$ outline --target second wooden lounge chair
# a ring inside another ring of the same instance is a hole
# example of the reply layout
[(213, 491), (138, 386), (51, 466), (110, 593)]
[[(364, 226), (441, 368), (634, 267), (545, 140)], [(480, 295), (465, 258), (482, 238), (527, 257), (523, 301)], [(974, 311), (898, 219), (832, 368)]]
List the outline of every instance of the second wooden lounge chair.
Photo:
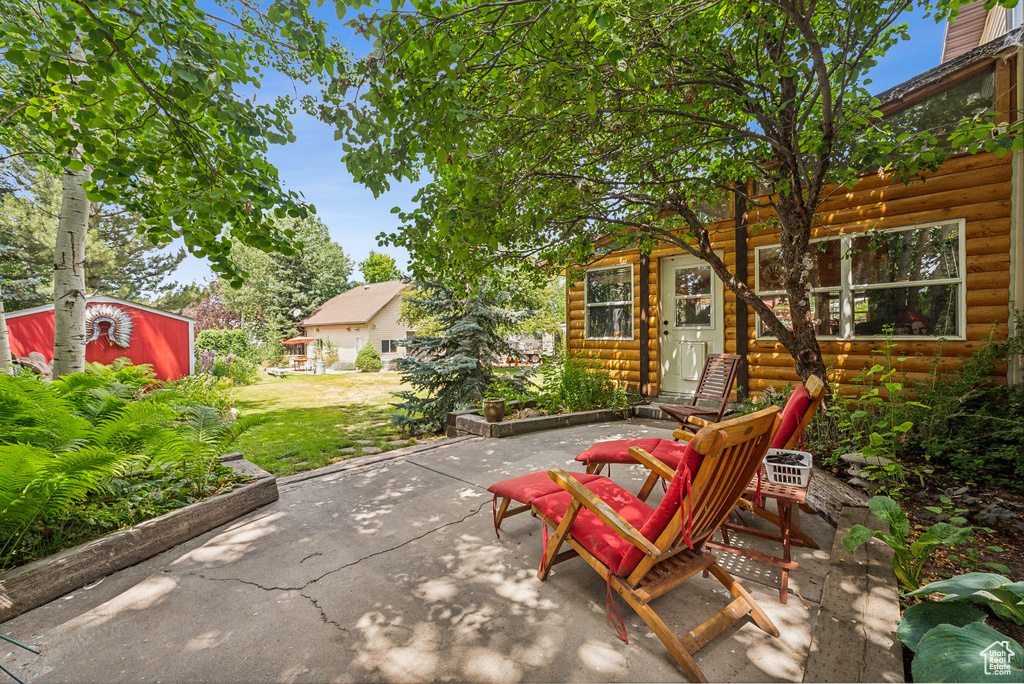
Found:
[[(661, 410), (679, 423), (681, 427), (686, 427), (689, 418), (696, 416), (716, 422), (720, 421), (725, 411), (742, 357), (734, 354), (707, 354), (696, 390), (689, 406), (659, 404)], [(698, 402), (705, 402), (708, 406), (701, 406)]]
[[(780, 409), (773, 407), (730, 422), (727, 429), (704, 428), (687, 444), (691, 454), (675, 473), (640, 449), (633, 450), (638, 460), (672, 482), (658, 507), (653, 509), (606, 478), (591, 481), (585, 486), (560, 468), (549, 471), (549, 477), (566, 491), (538, 498), (532, 506), (555, 532), (545, 551), (538, 577), (545, 580), (552, 565), (578, 555), (606, 580), (610, 591), (617, 591), (658, 636), (690, 680), (708, 681), (691, 655), (748, 613), (762, 630), (778, 637), (778, 630), (752, 597), (717, 562), (715, 556), (703, 548), (739, 499), (766, 452)], [(733, 601), (707, 621), (679, 638), (649, 604), (699, 573), (712, 574), (734, 597)], [(692, 487), (686, 462), (699, 462)], [(558, 553), (565, 543), (572, 549)]]

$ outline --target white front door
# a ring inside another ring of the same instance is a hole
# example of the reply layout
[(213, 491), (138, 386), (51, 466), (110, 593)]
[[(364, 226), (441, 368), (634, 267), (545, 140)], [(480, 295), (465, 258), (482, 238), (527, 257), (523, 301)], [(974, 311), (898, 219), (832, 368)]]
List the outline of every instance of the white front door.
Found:
[(703, 366), (705, 354), (722, 353), (724, 349), (723, 283), (714, 275), (709, 264), (689, 255), (662, 259), (660, 263), (660, 306), (661, 318), (659, 325), (661, 372), (661, 392), (691, 394), (696, 388)]

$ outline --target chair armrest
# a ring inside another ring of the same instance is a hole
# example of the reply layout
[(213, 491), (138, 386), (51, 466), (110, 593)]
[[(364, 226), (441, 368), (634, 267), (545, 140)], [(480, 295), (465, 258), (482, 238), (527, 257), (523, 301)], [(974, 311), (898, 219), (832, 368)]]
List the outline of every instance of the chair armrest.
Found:
[(716, 424), (712, 421), (708, 420), (695, 415), (688, 418), (688, 422), (692, 423), (700, 427), (705, 427)]
[(693, 430), (682, 428), (673, 430), (672, 437), (677, 441), (688, 442), (695, 436), (697, 430)]
[(617, 534), (631, 543), (649, 556), (654, 557), (661, 553), (660, 549), (647, 539), (632, 525), (607, 504), (595, 495), (578, 481), (561, 468), (555, 468), (548, 471), (549, 477), (567, 491), (584, 507), (591, 511)]
[(646, 451), (638, 447), (629, 447), (628, 454), (640, 463), (666, 480), (671, 480), (674, 474), (674, 470), (658, 459)]

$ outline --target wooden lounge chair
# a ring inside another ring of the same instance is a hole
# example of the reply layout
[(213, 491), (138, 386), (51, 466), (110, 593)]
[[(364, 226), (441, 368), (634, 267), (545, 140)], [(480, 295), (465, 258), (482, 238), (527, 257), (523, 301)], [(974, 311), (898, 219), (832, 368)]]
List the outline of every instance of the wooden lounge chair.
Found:
[[(692, 417), (702, 417), (714, 422), (720, 421), (725, 411), (742, 357), (734, 354), (707, 354), (704, 365), (696, 390), (689, 406), (659, 405), (660, 409), (679, 423), (681, 427), (687, 427), (688, 419)], [(710, 406), (700, 406), (697, 402), (708, 402)]]
[[(607, 582), (610, 591), (618, 592), (658, 636), (690, 680), (707, 681), (691, 655), (747, 613), (760, 628), (777, 638), (779, 631), (753, 598), (722, 568), (704, 546), (726, 518), (761, 463), (779, 413), (777, 406), (731, 421), (727, 428), (702, 428), (686, 446), (700, 463), (691, 487), (689, 470), (683, 462), (673, 476), (666, 466), (639, 449), (633, 449), (634, 458), (672, 482), (658, 507), (653, 509), (604, 477), (584, 485), (560, 468), (549, 471), (549, 477), (565, 491), (535, 499), (532, 507), (555, 532), (544, 553), (538, 576), (543, 581), (553, 565), (580, 554)], [(651, 607), (651, 602), (699, 573), (712, 574), (734, 596), (734, 600), (710, 619), (679, 638)], [(559, 554), (561, 546), (567, 543), (572, 549)]]

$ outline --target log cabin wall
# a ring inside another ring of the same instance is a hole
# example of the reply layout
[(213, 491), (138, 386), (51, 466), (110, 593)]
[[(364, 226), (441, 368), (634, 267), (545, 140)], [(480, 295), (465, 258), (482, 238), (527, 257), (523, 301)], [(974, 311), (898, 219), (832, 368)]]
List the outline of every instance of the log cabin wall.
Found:
[[(937, 171), (909, 184), (874, 174), (864, 175), (856, 185), (837, 189), (819, 211), (820, 226), (815, 238), (963, 219), (966, 316), (963, 340), (897, 339), (896, 354), (908, 357), (900, 366), (910, 380), (926, 379), (936, 356), (943, 369), (954, 370), (964, 358), (978, 350), (991, 332), (995, 339), (1005, 339), (1008, 333), (1010, 306), (1012, 179), (1011, 154), (1001, 158), (989, 153), (953, 156)], [(584, 282), (576, 281), (567, 286), (568, 350), (572, 353), (592, 354), (630, 391), (638, 391), (640, 384), (640, 350), (639, 252), (620, 251), (597, 262), (592, 267), (633, 264), (633, 338), (621, 340), (589, 340), (585, 339)], [(798, 383), (792, 358), (778, 342), (758, 336), (756, 316), (749, 312), (746, 322), (736, 321), (736, 296), (726, 287), (724, 292), (725, 352), (737, 352), (737, 328), (748, 339), (749, 390), (754, 394), (769, 388)], [(878, 360), (872, 353), (882, 347), (882, 339), (819, 339), (829, 372), (843, 394), (860, 390), (853, 381)], [(660, 259), (680, 254), (678, 248), (665, 246), (651, 253), (649, 279), (649, 394), (661, 394), (660, 361)], [(747, 244), (748, 286), (755, 290), (757, 247), (778, 244), (778, 232), (762, 224), (772, 216), (753, 209), (747, 213), (748, 233)], [(996, 61), (996, 111), (1012, 110), (1014, 59)], [(735, 268), (734, 224), (729, 220), (712, 225), (713, 244), (731, 270)], [(992, 380), (1006, 383), (1006, 368), (997, 368)]]

